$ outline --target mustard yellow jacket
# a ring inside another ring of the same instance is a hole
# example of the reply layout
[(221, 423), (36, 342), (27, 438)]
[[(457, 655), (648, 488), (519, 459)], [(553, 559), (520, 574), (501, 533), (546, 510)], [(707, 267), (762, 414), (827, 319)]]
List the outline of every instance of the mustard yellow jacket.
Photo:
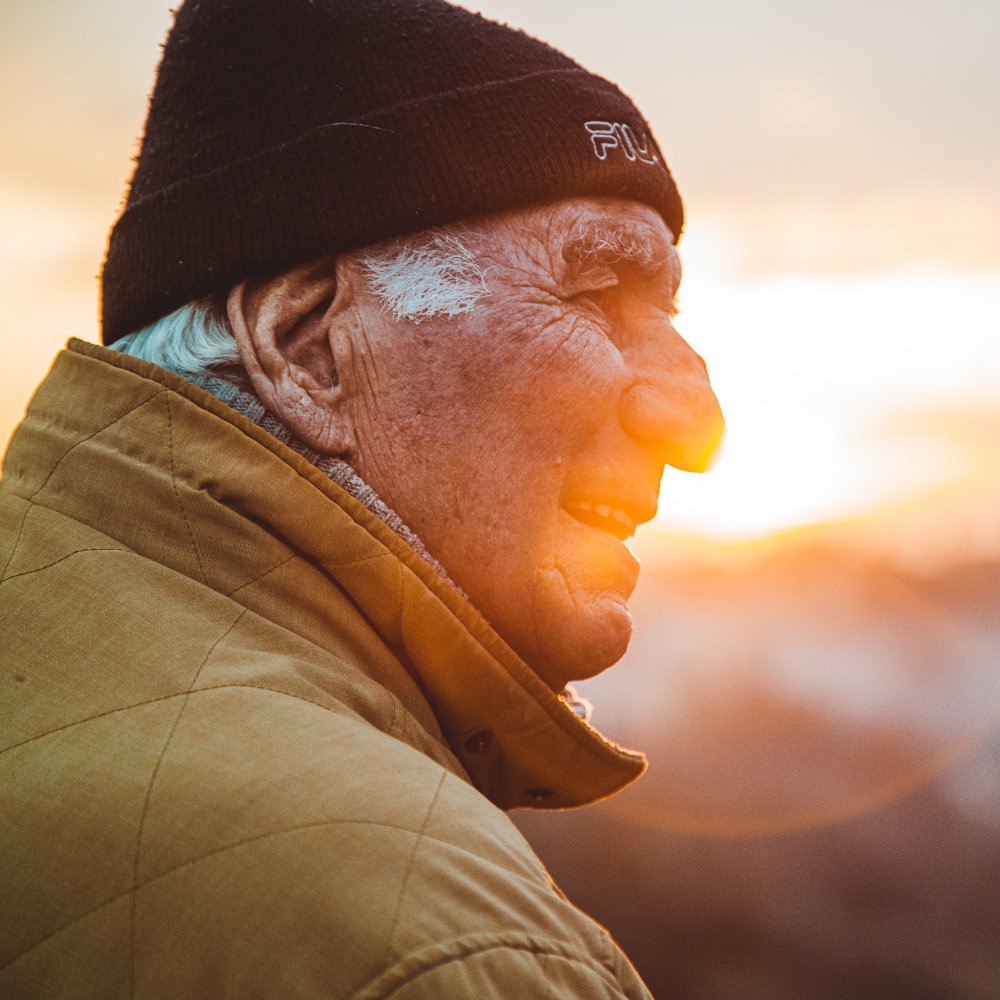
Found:
[(564, 900), (503, 810), (514, 806), (574, 806), (611, 794), (642, 771), (642, 758), (608, 743), (545, 687), (462, 598), (389, 528), (299, 456), (193, 384), (154, 365), (73, 340), (38, 390), (5, 458), (0, 511), (0, 996), (15, 998), (391, 998), (395, 1000), (649, 996), (608, 934)]

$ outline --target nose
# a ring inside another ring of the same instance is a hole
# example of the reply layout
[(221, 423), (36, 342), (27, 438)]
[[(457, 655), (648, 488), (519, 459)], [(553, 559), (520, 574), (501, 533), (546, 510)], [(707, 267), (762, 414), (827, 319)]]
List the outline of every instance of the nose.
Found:
[(701, 358), (671, 326), (667, 337), (660, 336), (647, 342), (641, 356), (635, 358), (635, 379), (624, 392), (619, 402), (619, 415), (622, 426), (629, 435), (657, 454), (667, 464), (682, 471), (703, 472), (709, 468), (723, 436), (725, 424), (719, 403), (710, 383), (706, 366)]

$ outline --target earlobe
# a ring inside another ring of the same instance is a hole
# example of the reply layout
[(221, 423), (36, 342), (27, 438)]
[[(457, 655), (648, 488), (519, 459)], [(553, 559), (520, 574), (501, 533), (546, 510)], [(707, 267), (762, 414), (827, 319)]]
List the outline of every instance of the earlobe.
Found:
[(248, 279), (231, 288), (227, 302), (227, 313), (246, 373), (265, 406), (307, 444), (325, 454), (349, 455), (354, 448), (347, 402), (349, 380), (341, 370), (342, 352), (335, 344), (344, 311), (353, 299), (349, 288), (339, 288), (338, 274), (341, 270), (329, 256), (291, 269), (269, 279)]

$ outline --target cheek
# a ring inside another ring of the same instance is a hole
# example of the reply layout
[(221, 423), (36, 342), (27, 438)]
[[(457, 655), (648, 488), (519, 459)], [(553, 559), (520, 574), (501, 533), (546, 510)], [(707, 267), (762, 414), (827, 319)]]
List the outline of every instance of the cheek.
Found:
[(542, 375), (550, 384), (554, 398), (563, 403), (596, 406), (606, 403), (622, 389), (627, 375), (627, 364), (620, 350), (601, 327), (592, 322), (576, 321), (566, 324), (567, 332), (556, 350), (544, 358)]
[(621, 356), (605, 345), (581, 345), (569, 341), (554, 345), (542, 341), (506, 349), (494, 341), (478, 350), (455, 354), (424, 382), (432, 387), (431, 395), (412, 398), (407, 406), (429, 424), (433, 421), (434, 438), (446, 446), (464, 438), (470, 447), (487, 447), (494, 459), (516, 455), (521, 463), (532, 464), (563, 453), (607, 419), (620, 385)]
[(598, 428), (613, 416), (620, 395), (627, 383), (627, 366), (621, 353), (603, 333), (592, 325), (567, 321), (548, 327), (546, 334), (510, 358), (510, 365), (516, 376), (508, 384), (508, 399), (517, 399), (517, 407), (526, 417), (530, 414), (532, 423), (539, 433), (585, 437), (588, 431)]
[(504, 375), (490, 383), (485, 379), (468, 392), (464, 418), (482, 464), (472, 472), (483, 481), (475, 484), (474, 493), (487, 492), (498, 509), (498, 516), (510, 522), (507, 527), (533, 539), (552, 530), (551, 519), (569, 473), (579, 474), (588, 458), (606, 466), (609, 456), (595, 456), (596, 441), (618, 417), (618, 400), (627, 383), (624, 363), (619, 352), (602, 337), (567, 337), (554, 349), (542, 351), (539, 344), (503, 357)]

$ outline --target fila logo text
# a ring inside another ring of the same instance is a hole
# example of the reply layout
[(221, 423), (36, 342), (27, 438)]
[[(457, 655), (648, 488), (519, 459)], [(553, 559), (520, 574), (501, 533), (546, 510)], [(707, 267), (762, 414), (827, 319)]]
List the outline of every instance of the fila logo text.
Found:
[(605, 160), (610, 150), (620, 149), (630, 161), (640, 160), (645, 163), (656, 164), (660, 158), (652, 151), (650, 139), (644, 133), (641, 144), (630, 126), (623, 122), (587, 121), (585, 127), (590, 136), (595, 154), (600, 160)]

